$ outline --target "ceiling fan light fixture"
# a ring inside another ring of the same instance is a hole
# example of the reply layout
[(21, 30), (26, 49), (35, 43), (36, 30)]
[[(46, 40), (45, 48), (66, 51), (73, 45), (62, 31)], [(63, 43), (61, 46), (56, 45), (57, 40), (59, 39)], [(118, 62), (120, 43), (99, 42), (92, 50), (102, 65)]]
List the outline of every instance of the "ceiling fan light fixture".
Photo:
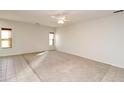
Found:
[(68, 20), (67, 20), (67, 16), (63, 14), (58, 14), (51, 16), (51, 17), (56, 20), (58, 24), (63, 24), (67, 21), (70, 21)]
[(58, 20), (58, 24), (64, 24), (64, 20)]

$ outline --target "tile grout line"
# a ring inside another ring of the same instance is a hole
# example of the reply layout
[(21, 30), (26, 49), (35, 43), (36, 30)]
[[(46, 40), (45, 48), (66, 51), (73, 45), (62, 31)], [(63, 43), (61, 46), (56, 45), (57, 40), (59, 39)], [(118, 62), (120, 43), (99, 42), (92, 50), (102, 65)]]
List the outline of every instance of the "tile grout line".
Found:
[(24, 56), (23, 54), (22, 56), (28, 65), (37, 77), (41, 82), (41, 79), (37, 72), (33, 69), (29, 62)]

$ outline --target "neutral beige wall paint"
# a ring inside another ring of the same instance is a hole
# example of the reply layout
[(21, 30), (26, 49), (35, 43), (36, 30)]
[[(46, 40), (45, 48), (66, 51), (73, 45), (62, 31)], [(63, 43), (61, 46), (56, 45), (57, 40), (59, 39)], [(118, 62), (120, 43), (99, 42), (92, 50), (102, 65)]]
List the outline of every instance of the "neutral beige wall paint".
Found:
[(117, 14), (119, 15), (115, 15), (104, 18), (88, 21), (84, 23), (72, 24), (74, 25), (58, 28), (57, 27), (56, 40), (56, 46), (57, 50), (73, 54), (77, 55), (91, 59), (110, 64), (124, 68), (124, 14)]
[(31, 24), (20, 22), (6, 20), (2, 20), (1, 18), (0, 23), (0, 28), (4, 27), (11, 28), (12, 28), (13, 42), (13, 47), (11, 48), (5, 49), (1, 49), (0, 47), (0, 56), (14, 55), (16, 54), (27, 53), (39, 51), (54, 49), (54, 47), (50, 47), (48, 42), (49, 32), (54, 31), (54, 28), (51, 28), (43, 26), (32, 24)]

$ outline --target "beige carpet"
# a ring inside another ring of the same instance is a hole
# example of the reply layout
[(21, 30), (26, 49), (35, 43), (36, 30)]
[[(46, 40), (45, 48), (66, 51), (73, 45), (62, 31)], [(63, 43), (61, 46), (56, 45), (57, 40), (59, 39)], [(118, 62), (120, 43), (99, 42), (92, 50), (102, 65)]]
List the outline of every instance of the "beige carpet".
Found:
[(25, 82), (40, 82), (38, 81), (47, 82), (65, 82), (63, 81), (70, 82), (89, 82), (114, 81), (124, 81), (124, 69), (116, 67), (106, 64), (98, 62), (84, 58), (68, 54), (56, 51), (50, 51), (41, 53), (36, 53), (21, 55), (5, 57), (0, 57), (0, 81), (4, 81), (4, 82), (8, 81)]

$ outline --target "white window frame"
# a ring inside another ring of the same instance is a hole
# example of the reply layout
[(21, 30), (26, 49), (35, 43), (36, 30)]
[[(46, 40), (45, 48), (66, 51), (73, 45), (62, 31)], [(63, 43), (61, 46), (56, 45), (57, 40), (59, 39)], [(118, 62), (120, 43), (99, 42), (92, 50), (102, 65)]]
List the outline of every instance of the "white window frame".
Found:
[[(0, 35), (0, 42), (1, 48), (12, 48), (12, 29), (10, 28), (1, 28)], [(8, 38), (2, 38), (2, 32), (4, 31), (10, 31), (10, 34), (7, 35), (9, 35)], [(8, 46), (4, 45), (6, 46), (2, 45), (3, 40), (4, 41), (8, 41)]]
[(50, 32), (49, 35), (49, 45), (52, 46), (54, 45), (55, 37), (55, 33), (54, 32)]

